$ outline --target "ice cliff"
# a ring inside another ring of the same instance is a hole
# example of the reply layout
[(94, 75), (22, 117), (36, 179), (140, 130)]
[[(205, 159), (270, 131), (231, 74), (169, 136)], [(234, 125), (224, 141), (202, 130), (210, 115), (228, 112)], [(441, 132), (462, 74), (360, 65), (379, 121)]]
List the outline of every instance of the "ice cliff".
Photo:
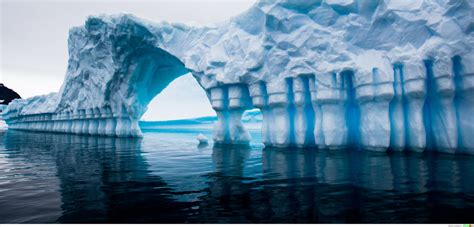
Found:
[(217, 26), (195, 27), (164, 22), (154, 23), (126, 15), (89, 17), (84, 26), (71, 28), (69, 38), (69, 63), (64, 83), (58, 93), (11, 102), (4, 116), (10, 128), (95, 135), (124, 136), (141, 136), (138, 121), (146, 109), (147, 104), (173, 80), (190, 71), (207, 94), (219, 120), (215, 127), (214, 140), (219, 143), (248, 143), (250, 137), (241, 123), (242, 111), (255, 107), (261, 109), (263, 116), (262, 138), (265, 145), (281, 147), (291, 146), (336, 149), (357, 145), (365, 149), (380, 150), (387, 149), (421, 151), (428, 149), (451, 153), (456, 152), (474, 153), (474, 57), (472, 49), (474, 45), (474, 3), (469, 0), (425, 0), (411, 1), (389, 0), (288, 0), (284, 1), (259, 1), (247, 11)]

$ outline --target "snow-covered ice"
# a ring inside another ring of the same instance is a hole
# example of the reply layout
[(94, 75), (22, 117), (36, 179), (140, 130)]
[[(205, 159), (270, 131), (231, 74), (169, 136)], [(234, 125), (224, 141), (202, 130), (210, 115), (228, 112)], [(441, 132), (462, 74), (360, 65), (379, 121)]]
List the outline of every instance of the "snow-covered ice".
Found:
[(90, 16), (84, 26), (71, 28), (69, 36), (69, 63), (65, 80), (59, 92), (23, 100), (16, 100), (10, 104), (4, 116), (10, 128), (96, 135), (123, 136), (141, 136), (138, 121), (145, 112), (149, 102), (177, 77), (190, 72), (206, 92), (218, 118), (213, 139), (218, 143), (247, 143), (252, 139), (240, 121), (244, 110), (260, 108), (263, 114), (262, 139), (266, 146), (286, 147), (290, 146), (338, 149), (354, 145), (373, 150), (403, 150), (422, 151), (427, 148), (444, 152), (461, 152), (474, 154), (474, 118), (474, 59), (472, 49), (474, 45), (474, 2), (467, 0), (410, 1), (390, 0), (294, 0), (266, 1), (262, 0), (243, 13), (219, 25), (196, 27), (165, 22), (155, 23), (126, 14), (109, 16)]

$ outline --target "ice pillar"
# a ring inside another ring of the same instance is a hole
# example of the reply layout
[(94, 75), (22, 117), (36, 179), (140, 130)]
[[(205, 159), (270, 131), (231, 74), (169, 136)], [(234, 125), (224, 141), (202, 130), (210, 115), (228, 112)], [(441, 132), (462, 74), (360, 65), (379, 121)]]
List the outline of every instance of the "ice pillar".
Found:
[(314, 139), (315, 146), (320, 149), (325, 149), (324, 138), (322, 131), (322, 120), (321, 122), (322, 116), (321, 107), (319, 104), (317, 96), (318, 95), (317, 91), (318, 91), (316, 83), (318, 83), (315, 81), (320, 81), (314, 78), (310, 78), (309, 81), (309, 85), (311, 97), (311, 100), (314, 113), (314, 127), (313, 131)]
[(229, 136), (231, 144), (245, 144), (249, 143), (251, 138), (249, 133), (244, 127), (242, 123), (242, 115), (245, 110), (249, 108), (249, 103), (250, 99), (249, 96), (248, 89), (242, 85), (232, 85), (228, 87), (228, 96), (229, 100), (228, 104), (229, 114)]
[(216, 111), (217, 120), (214, 126), (213, 134), (213, 138), (215, 142), (220, 143), (225, 143), (229, 140), (228, 136), (229, 132), (228, 124), (227, 97), (227, 90), (222, 87), (218, 87), (210, 89), (210, 95), (212, 108)]
[(290, 111), (290, 102), (288, 93), (290, 89), (286, 80), (282, 79), (277, 79), (267, 83), (268, 103), (270, 110), (271, 118), (270, 136), (270, 140), (273, 146), (278, 147), (289, 147), (292, 143), (293, 130), (291, 122)]
[(297, 147), (303, 147), (310, 146), (314, 144), (314, 136), (313, 132), (314, 128), (314, 112), (312, 108), (311, 102), (311, 98), (309, 84), (309, 78), (305, 76), (301, 76), (293, 79), (293, 101), (295, 106), (294, 119), (294, 124), (295, 140), (294, 142)]
[(115, 132), (116, 124), (117, 120), (113, 117), (113, 115), (112, 111), (110, 107), (106, 107), (104, 116), (105, 118), (105, 127), (104, 131), (105, 135), (114, 136), (115, 136)]
[(427, 89), (426, 86), (426, 75), (422, 63), (416, 63), (406, 62), (401, 70), (403, 81), (404, 112), (405, 116), (406, 138), (406, 145), (407, 149), (412, 151), (421, 152), (426, 148), (426, 132), (425, 128), (423, 110), (425, 103)]
[(360, 144), (363, 149), (385, 151), (390, 145), (391, 127), (390, 123), (389, 106), (394, 94), (393, 85), (393, 76), (376, 68), (374, 68), (370, 73), (366, 72), (358, 75), (355, 81), (355, 89), (356, 99), (359, 105), (360, 115), (359, 127), (360, 137)]
[(390, 120), (391, 126), (390, 149), (397, 151), (404, 151), (406, 142), (405, 127), (405, 120), (404, 107), (403, 92), (402, 69), (402, 65), (394, 65), (394, 81), (393, 85), (394, 89), (394, 96), (390, 104)]
[(341, 74), (335, 72), (318, 75), (315, 82), (315, 88), (312, 92), (312, 97), (315, 114), (315, 126), (314, 130), (315, 142), (319, 148), (340, 149), (347, 145), (348, 133), (346, 118), (346, 107), (345, 103), (346, 99), (346, 93), (342, 85), (342, 79)]
[(432, 62), (427, 62), (427, 69), (429, 88), (429, 111), (430, 115), (431, 137), (434, 148), (435, 149), (440, 152), (450, 153), (454, 153), (457, 148), (458, 138), (458, 134), (456, 124), (456, 114), (454, 106), (454, 102), (455, 86), (453, 76), (453, 70), (451, 58), (439, 58)]
[(459, 143), (458, 148), (460, 152), (465, 153), (474, 154), (474, 84), (474, 55), (472, 54), (455, 58), (455, 63), (454, 67), (456, 75), (457, 89), (456, 100), (457, 118), (459, 130)]
[(97, 135), (101, 136), (105, 136), (106, 134), (106, 121), (107, 123), (106, 114), (106, 108), (104, 107), (100, 108), (99, 107), (98, 114), (98, 118), (99, 118), (98, 122), (97, 131)]
[(262, 142), (265, 146), (271, 146), (271, 144), (269, 132), (271, 127), (269, 123), (271, 116), (271, 111), (268, 105), (268, 97), (265, 82), (259, 81), (249, 85), (249, 92), (252, 99), (253, 106), (260, 109), (263, 117), (261, 134)]
[(88, 134), (91, 135), (97, 135), (98, 133), (98, 128), (99, 122), (100, 113), (98, 108), (92, 108), (90, 109), (91, 111), (89, 117), (90, 117), (88, 130)]
[(243, 111), (248, 109), (250, 99), (247, 88), (239, 84), (231, 85), (212, 88), (209, 90), (210, 94), (211, 104), (217, 115), (217, 121), (214, 127), (214, 134), (213, 138), (216, 143), (227, 144), (248, 144), (250, 140), (250, 135), (244, 127), (241, 120)]

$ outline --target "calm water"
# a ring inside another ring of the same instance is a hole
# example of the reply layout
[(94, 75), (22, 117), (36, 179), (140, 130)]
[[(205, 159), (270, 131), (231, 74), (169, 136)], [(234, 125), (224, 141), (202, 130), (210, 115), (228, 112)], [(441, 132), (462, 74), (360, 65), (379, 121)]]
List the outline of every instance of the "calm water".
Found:
[[(474, 222), (474, 157), (457, 155), (386, 153), (350, 150), (344, 151), (282, 150), (265, 149), (258, 142), (248, 147), (228, 147), (198, 146), (195, 137), (198, 132), (203, 132), (210, 137), (211, 130), (194, 128), (186, 130), (147, 130), (143, 139), (124, 139), (10, 131), (0, 131), (0, 223), (100, 223), (104, 222), (121, 223), (145, 222), (158, 223), (233, 223), (262, 222), (307, 223), (360, 222), (364, 223), (407, 222), (428, 222), (465, 223)], [(258, 131), (253, 131), (254, 141), (258, 141)]]

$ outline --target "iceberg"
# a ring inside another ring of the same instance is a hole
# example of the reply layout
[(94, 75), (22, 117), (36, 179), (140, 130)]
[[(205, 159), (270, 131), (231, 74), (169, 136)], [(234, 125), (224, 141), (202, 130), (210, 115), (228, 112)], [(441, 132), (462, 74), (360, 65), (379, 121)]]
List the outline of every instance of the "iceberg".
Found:
[(90, 16), (83, 26), (71, 28), (68, 41), (69, 60), (64, 82), (59, 92), (27, 99), (14, 100), (2, 114), (11, 129), (16, 129), (106, 136), (137, 137), (142, 135), (137, 122), (145, 112), (149, 102), (177, 77), (190, 72), (206, 92), (218, 119), (214, 131), (214, 142), (228, 144), (246, 144), (252, 139), (242, 123), (242, 115), (245, 110), (257, 108), (262, 112), (262, 141), (266, 146), (281, 147), (314, 147), (322, 149), (338, 149), (355, 146), (371, 150), (407, 150), (420, 152), (427, 149), (450, 153), (474, 153), (474, 117), (474, 54), (474, 2), (467, 0), (424, 0), (409, 2), (394, 0), (291, 0), (267, 1), (261, 0), (243, 13), (221, 24), (201, 27), (165, 22), (156, 23), (137, 18), (130, 14)]

